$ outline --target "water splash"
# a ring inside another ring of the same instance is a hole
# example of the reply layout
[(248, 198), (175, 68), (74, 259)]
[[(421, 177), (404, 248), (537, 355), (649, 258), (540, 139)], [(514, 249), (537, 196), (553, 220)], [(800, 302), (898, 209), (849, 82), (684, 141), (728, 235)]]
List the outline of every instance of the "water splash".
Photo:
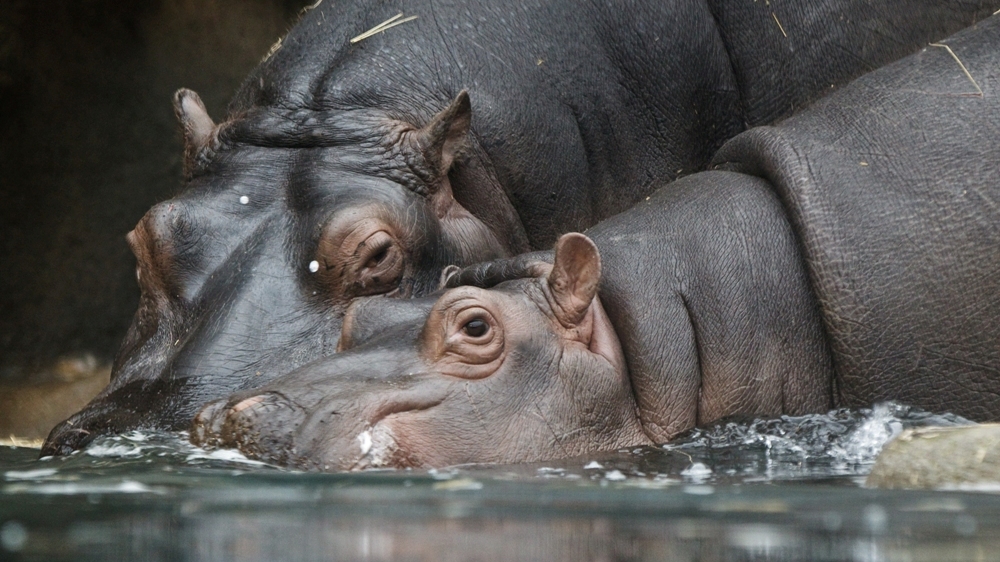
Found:
[(834, 458), (848, 464), (869, 464), (873, 463), (884, 446), (903, 431), (908, 412), (905, 407), (892, 403), (883, 403), (875, 406), (864, 420), (840, 442), (832, 444), (828, 453)]
[(691, 454), (691, 462), (712, 466), (724, 481), (726, 476), (744, 481), (765, 481), (849, 477), (860, 479), (867, 475), (885, 444), (904, 430), (917, 427), (970, 425), (974, 422), (952, 414), (934, 414), (912, 407), (886, 401), (869, 409), (839, 409), (823, 414), (788, 416), (767, 420), (754, 420), (748, 423), (728, 422), (693, 430), (671, 443), (663, 446), (664, 450)]

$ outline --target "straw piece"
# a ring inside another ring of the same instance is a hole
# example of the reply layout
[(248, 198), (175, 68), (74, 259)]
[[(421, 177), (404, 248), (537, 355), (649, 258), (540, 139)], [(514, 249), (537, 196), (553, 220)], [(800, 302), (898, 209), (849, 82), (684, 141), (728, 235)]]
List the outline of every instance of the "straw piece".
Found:
[(774, 12), (772, 12), (772, 16), (775, 22), (776, 22), (784, 37), (787, 38), (788, 36), (779, 20)]
[(283, 38), (279, 37), (277, 41), (273, 44), (268, 51), (261, 60), (262, 63), (265, 62), (279, 50), (282, 46), (283, 42)]
[(936, 47), (940, 47), (946, 49), (951, 56), (958, 64), (964, 73), (976, 89), (978, 93), (971, 93), (968, 95), (975, 95), (982, 98), (984, 95), (982, 90), (966, 67), (949, 46), (945, 44), (937, 43), (930, 43), (929, 46)]
[(386, 30), (392, 27), (417, 19), (418, 16), (411, 16), (400, 20), (404, 13), (400, 12), (399, 14), (379, 24), (367, 31), (351, 39), (349, 43), (354, 44)]

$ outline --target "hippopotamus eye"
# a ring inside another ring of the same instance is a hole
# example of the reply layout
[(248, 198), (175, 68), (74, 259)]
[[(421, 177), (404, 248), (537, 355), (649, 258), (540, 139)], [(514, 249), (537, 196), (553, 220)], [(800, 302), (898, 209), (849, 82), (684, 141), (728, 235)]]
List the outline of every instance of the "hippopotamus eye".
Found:
[(366, 295), (386, 293), (396, 288), (403, 273), (404, 259), (401, 249), (395, 239), (388, 233), (384, 231), (377, 231), (363, 241), (357, 248), (357, 262), (362, 265), (357, 271), (352, 293), (356, 295)]
[(384, 245), (380, 248), (376, 250), (377, 253), (370, 257), (367, 263), (366, 262), (366, 267), (371, 268), (375, 267), (384, 260), (388, 253), (391, 243)]
[(490, 328), (488, 322), (487, 322), (481, 318), (474, 318), (468, 322), (462, 327), (465, 334), (472, 338), (480, 338), (486, 335)]
[(386, 222), (372, 218), (357, 220), (350, 215), (351, 222), (333, 221), (325, 227), (320, 239), (315, 259), (309, 262), (308, 271), (327, 288), (326, 295), (334, 301), (347, 302), (356, 297), (394, 293), (398, 288), (406, 270), (406, 252), (394, 228)]
[(427, 318), (422, 337), (422, 355), (430, 361), (439, 372), (445, 375), (469, 379), (480, 379), (491, 376), (503, 361), (506, 347), (504, 333), (503, 316), (497, 313), (502, 309), (494, 299), (481, 297), (488, 296), (484, 290), (470, 287), (462, 287), (449, 291), (437, 301)]
[(493, 315), (486, 309), (481, 306), (474, 305), (465, 307), (455, 311), (455, 315), (449, 323), (451, 327), (449, 341), (455, 346), (466, 346), (466, 351), (475, 355), (483, 354), (483, 349), (473, 349), (491, 345), (498, 337), (502, 341), (502, 329)]

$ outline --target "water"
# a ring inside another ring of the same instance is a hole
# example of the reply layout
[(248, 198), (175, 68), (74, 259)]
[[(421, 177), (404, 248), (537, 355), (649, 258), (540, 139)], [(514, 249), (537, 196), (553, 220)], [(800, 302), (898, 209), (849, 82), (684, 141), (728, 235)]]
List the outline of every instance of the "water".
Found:
[(559, 461), (513, 466), (467, 466), (427, 471), (375, 471), (351, 474), (300, 473), (254, 462), (230, 451), (203, 451), (175, 434), (137, 433), (99, 440), (86, 450), (66, 458), (35, 460), (37, 450), (0, 447), (0, 560), (550, 560), (931, 560), (990, 559), (1000, 548), (1000, 496), (988, 494), (870, 490), (861, 485), (883, 443), (907, 427), (962, 424), (968, 422), (952, 415), (935, 416), (890, 403), (868, 411), (837, 410), (829, 414), (727, 424), (694, 431), (662, 449), (650, 447)]

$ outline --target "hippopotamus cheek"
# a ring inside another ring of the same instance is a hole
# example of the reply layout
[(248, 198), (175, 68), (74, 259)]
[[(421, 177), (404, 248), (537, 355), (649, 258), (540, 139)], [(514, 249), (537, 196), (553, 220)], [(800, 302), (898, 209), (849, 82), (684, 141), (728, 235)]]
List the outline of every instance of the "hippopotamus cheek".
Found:
[(360, 468), (390, 467), (399, 468), (437, 468), (471, 462), (495, 462), (500, 459), (495, 457), (504, 446), (492, 439), (485, 421), (463, 411), (456, 410), (446, 403), (430, 409), (404, 412), (387, 416), (371, 428), (372, 448)]
[(312, 435), (300, 440), (297, 446), (299, 465), (304, 468), (326, 471), (351, 471), (396, 466), (393, 460), (397, 445), (391, 431), (385, 425), (379, 424), (371, 426), (359, 420), (351, 420), (348, 428), (315, 436), (313, 432), (300, 432), (300, 435)]
[(323, 469), (358, 470), (373, 468), (422, 468), (443, 466), (456, 463), (455, 457), (447, 434), (437, 431), (436, 422), (440, 419), (433, 413), (437, 408), (433, 406), (428, 409), (409, 410), (390, 414), (376, 420), (374, 424), (364, 426), (361, 431), (349, 432), (322, 446), (323, 450), (334, 454), (325, 459)]

